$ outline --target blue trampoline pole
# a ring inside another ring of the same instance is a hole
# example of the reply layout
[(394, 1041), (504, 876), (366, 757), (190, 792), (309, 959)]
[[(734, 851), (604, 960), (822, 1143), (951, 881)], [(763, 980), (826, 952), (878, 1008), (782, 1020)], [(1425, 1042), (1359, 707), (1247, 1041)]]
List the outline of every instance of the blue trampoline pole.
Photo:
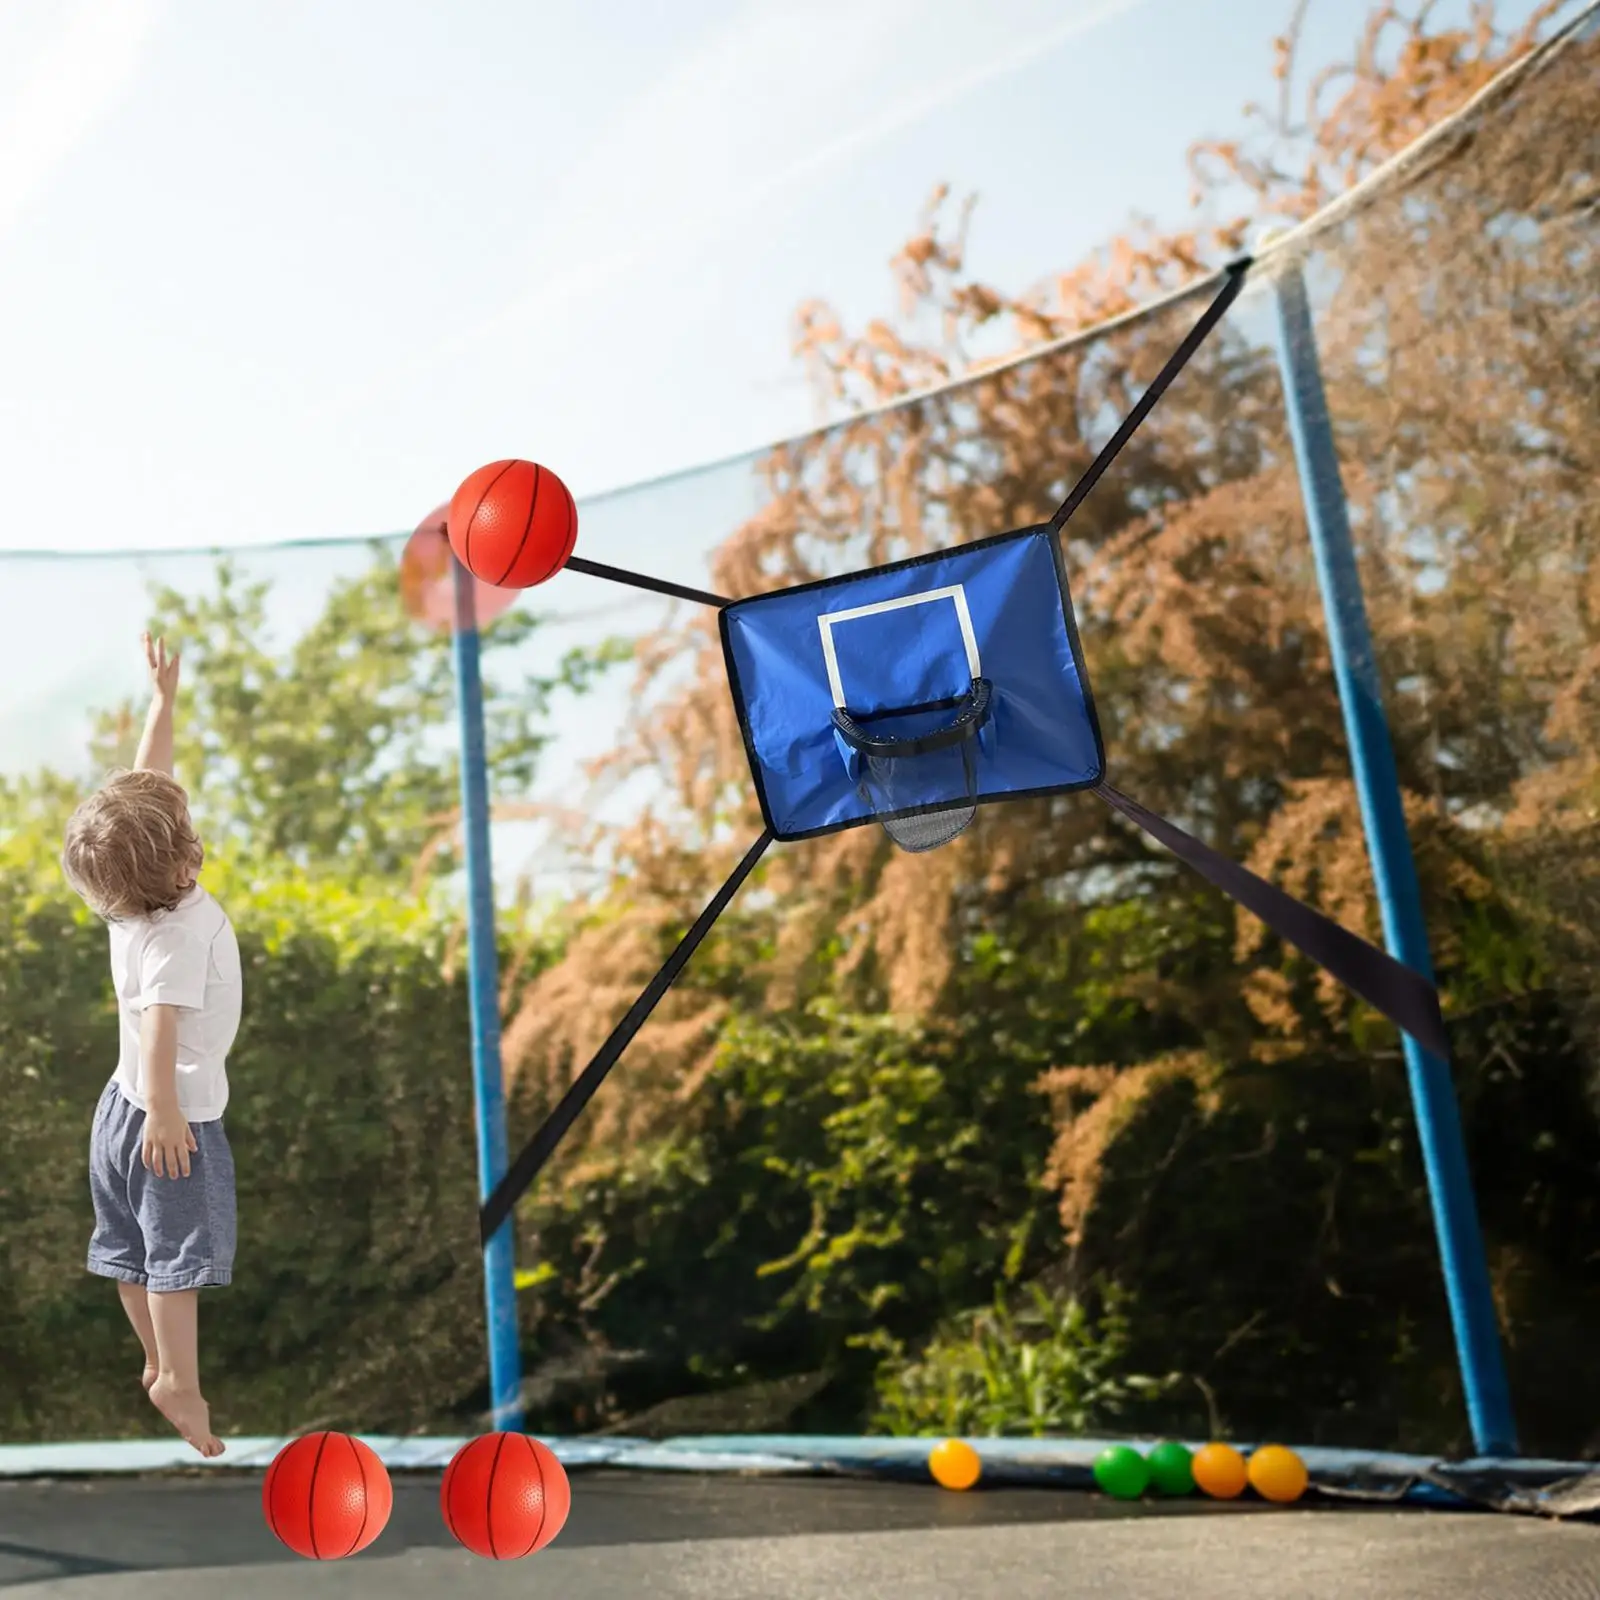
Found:
[[(1323, 382), (1306, 284), (1298, 262), (1276, 270), (1275, 285), (1282, 384), (1328, 629), (1329, 643), (1387, 947), (1393, 956), (1431, 979), (1434, 973), (1419, 889)], [(1515, 1455), (1516, 1435), (1488, 1269), (1450, 1066), (1402, 1035), (1405, 1057), (1468, 1414), (1476, 1449), (1481, 1456)]]
[[(474, 583), (460, 563), (452, 560), (455, 604), (454, 661), (461, 754), (460, 782), (469, 916), (469, 991), (479, 1176), (480, 1206), (504, 1176), (508, 1160), (499, 1012), (496, 918), (490, 846), (487, 766), (479, 640)], [(513, 1250), (513, 1222), (509, 1218), (485, 1245), (483, 1253), (491, 1413), (496, 1431), (520, 1431), (524, 1425), (520, 1400), (521, 1377)]]

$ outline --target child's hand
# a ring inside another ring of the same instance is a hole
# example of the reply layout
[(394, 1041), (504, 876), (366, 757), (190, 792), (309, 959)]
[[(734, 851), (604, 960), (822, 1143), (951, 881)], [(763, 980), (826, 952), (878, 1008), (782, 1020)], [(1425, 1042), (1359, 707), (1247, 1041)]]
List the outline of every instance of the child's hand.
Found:
[(175, 1107), (153, 1105), (146, 1116), (141, 1149), (141, 1159), (144, 1167), (158, 1177), (189, 1177), (191, 1172), (189, 1154), (197, 1150), (197, 1144), (187, 1121)]
[(152, 641), (150, 633), (143, 633), (142, 638), (154, 693), (157, 698), (169, 702), (175, 699), (178, 687), (180, 658), (176, 652), (168, 658), (164, 638)]

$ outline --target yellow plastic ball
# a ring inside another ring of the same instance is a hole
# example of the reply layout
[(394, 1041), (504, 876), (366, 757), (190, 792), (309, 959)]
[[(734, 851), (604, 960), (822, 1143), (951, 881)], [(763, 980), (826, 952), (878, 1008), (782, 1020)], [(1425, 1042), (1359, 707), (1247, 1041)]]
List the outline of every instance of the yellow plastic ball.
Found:
[(928, 1465), (932, 1476), (941, 1487), (956, 1491), (965, 1491), (976, 1485), (981, 1475), (981, 1460), (976, 1451), (962, 1440), (947, 1439), (938, 1444), (930, 1453)]
[(1212, 1498), (1231, 1500), (1242, 1494), (1249, 1480), (1245, 1460), (1239, 1452), (1226, 1444), (1214, 1442), (1203, 1446), (1193, 1457), (1191, 1468), (1196, 1487)]
[(1253, 1452), (1248, 1463), (1248, 1482), (1263, 1499), (1280, 1504), (1294, 1503), (1304, 1495), (1309, 1485), (1309, 1475), (1305, 1464), (1295, 1452), (1285, 1447), (1267, 1444)]

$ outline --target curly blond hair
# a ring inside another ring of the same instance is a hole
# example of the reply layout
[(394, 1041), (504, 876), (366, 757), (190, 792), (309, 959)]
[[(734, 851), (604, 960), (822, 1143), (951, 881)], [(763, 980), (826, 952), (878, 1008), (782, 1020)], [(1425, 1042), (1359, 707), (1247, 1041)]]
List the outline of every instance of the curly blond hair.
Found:
[(195, 884), (205, 854), (190, 819), (187, 792), (168, 774), (148, 769), (114, 772), (100, 788), (79, 805), (68, 823), (60, 862), (70, 885), (97, 914), (109, 921), (143, 917), (174, 909)]

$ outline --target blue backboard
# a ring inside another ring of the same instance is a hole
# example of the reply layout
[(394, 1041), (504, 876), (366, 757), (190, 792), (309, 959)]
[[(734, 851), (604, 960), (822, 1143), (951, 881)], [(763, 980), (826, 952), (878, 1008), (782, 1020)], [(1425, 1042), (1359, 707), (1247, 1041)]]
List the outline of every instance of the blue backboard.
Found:
[(778, 840), (802, 840), (881, 817), (861, 790), (858, 771), (834, 732), (835, 707), (862, 723), (935, 726), (981, 677), (992, 686), (993, 712), (975, 748), (975, 792), (968, 792), (954, 763), (929, 761), (917, 777), (916, 809), (1035, 796), (1089, 787), (1103, 777), (1103, 752), (1055, 534), (1038, 526), (862, 572), (736, 601), (721, 610), (722, 636), (730, 682), (765, 822)]

